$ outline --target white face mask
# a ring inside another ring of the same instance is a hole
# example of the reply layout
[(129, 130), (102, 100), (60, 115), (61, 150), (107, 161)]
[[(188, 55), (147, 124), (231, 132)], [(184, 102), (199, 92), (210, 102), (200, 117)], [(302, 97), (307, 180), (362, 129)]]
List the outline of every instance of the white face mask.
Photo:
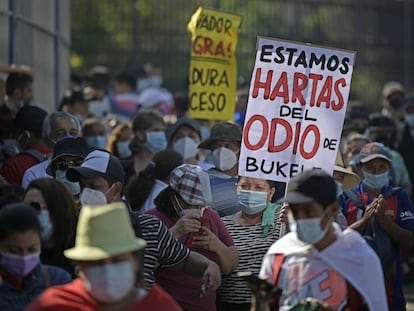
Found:
[(102, 205), (107, 204), (107, 200), (105, 195), (103, 192), (96, 190), (88, 188), (84, 188), (80, 196), (80, 201), (82, 206), (89, 205)]
[(290, 232), (296, 232), (298, 239), (306, 243), (311, 244), (315, 244), (322, 240), (329, 228), (331, 224), (332, 219), (327, 223), (325, 229), (322, 229), (320, 223), (322, 218), (324, 214), (320, 217), (316, 217), (312, 218), (295, 220), (290, 213), (288, 215)]
[(53, 226), (51, 222), (50, 223), (50, 218), (48, 210), (44, 209), (45, 210), (41, 210), (40, 214), (38, 216), (39, 221), (41, 229), (41, 241), (47, 241), (52, 237), (53, 231)]
[(107, 144), (107, 140), (106, 136), (88, 136), (90, 137), (85, 137), (85, 139), (90, 148), (105, 149)]
[(72, 182), (67, 179), (66, 174), (66, 170), (61, 170), (57, 169), (55, 173), (56, 179), (61, 181), (68, 186), (71, 191), (73, 195), (77, 195), (81, 192), (81, 188), (80, 187), (79, 182)]
[(215, 149), (212, 154), (212, 158), (214, 166), (217, 168), (222, 171), (230, 170), (232, 168), (237, 164), (238, 160), (238, 158), (235, 152), (234, 152), (230, 149), (224, 147), (220, 147), (220, 148)]
[(127, 158), (131, 156), (132, 154), (132, 152), (129, 147), (130, 141), (120, 141), (122, 142), (117, 142), (117, 150), (120, 158)]
[(195, 157), (198, 151), (196, 142), (191, 138), (186, 136), (179, 139), (174, 143), (173, 148), (174, 150), (183, 156), (184, 160), (186, 160)]
[(85, 288), (96, 300), (106, 303), (110, 303), (118, 301), (125, 297), (134, 287), (135, 278), (135, 274), (133, 270), (131, 261), (123, 261), (114, 263), (104, 264), (96, 266), (92, 266), (84, 269), (85, 278), (84, 282)]

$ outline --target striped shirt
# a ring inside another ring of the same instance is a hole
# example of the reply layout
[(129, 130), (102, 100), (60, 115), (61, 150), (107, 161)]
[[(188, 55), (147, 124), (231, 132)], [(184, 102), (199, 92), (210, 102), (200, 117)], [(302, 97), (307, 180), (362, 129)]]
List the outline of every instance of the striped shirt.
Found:
[(169, 267), (174, 266), (184, 261), (190, 255), (190, 250), (184, 245), (176, 240), (165, 225), (157, 218), (153, 216), (145, 214), (138, 215), (141, 236), (139, 236), (147, 242), (144, 255), (144, 276), (146, 284), (149, 287), (155, 282), (154, 273), (155, 268), (159, 266), (162, 267)]
[[(239, 256), (239, 264), (233, 273), (244, 271), (248, 271), (258, 275), (260, 271), (263, 258), (271, 245), (281, 237), (282, 224), (275, 221), (275, 228), (270, 228), (268, 236), (264, 236), (263, 229), (260, 224), (248, 226), (239, 224), (234, 221), (234, 215), (230, 215), (222, 218), (222, 219), (234, 242)], [(223, 302), (238, 304), (247, 303), (251, 303), (252, 299), (252, 291), (246, 285), (245, 281), (231, 274), (222, 275), (222, 284), (219, 290), (219, 298)], [(276, 213), (275, 219), (278, 218), (279, 213)]]

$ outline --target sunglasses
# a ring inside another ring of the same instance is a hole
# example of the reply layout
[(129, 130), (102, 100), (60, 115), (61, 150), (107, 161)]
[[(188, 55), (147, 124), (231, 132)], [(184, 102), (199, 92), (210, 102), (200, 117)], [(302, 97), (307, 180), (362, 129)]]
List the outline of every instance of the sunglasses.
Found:
[(41, 205), (37, 202), (31, 202), (28, 204), (34, 208), (36, 212), (40, 213), (42, 209), (41, 210)]
[(62, 170), (66, 171), (69, 167), (74, 166), (80, 166), (82, 164), (83, 160), (76, 160), (74, 161), (61, 161), (57, 162), (54, 164), (55, 168), (55, 170)]

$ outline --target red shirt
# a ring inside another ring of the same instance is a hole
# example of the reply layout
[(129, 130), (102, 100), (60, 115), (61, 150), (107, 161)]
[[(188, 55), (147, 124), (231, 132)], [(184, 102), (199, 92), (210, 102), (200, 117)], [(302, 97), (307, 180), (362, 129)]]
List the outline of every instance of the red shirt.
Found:
[[(31, 155), (23, 153), (19, 154), (6, 160), (0, 170), (0, 175), (4, 177), (9, 184), (21, 185), (22, 183), (23, 176), (26, 170), (31, 167), (39, 163), (40, 162)], [(51, 150), (46, 147), (34, 148), (46, 157), (45, 158), (51, 154)]]
[[(59, 286), (52, 287), (47, 290), (36, 299), (25, 309), (26, 311), (45, 310), (73, 311), (77, 310), (88, 311), (100, 311), (102, 309), (96, 300), (85, 290), (82, 280), (78, 278), (68, 284)], [(182, 310), (177, 304), (166, 292), (156, 285), (153, 285), (148, 291), (146, 296), (128, 307), (125, 311), (145, 310), (170, 311), (178, 311)]]

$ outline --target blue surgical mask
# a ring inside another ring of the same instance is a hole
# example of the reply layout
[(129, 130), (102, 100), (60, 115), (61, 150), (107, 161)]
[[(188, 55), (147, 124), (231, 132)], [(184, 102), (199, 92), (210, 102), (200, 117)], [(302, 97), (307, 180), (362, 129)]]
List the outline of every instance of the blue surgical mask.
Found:
[(237, 189), (237, 197), (240, 208), (243, 213), (250, 215), (256, 214), (261, 212), (266, 209), (267, 205), (267, 197), (268, 193), (264, 192), (245, 190), (241, 190)]
[(288, 215), (289, 223), (289, 227), (291, 232), (296, 232), (298, 239), (308, 244), (315, 244), (322, 240), (331, 225), (332, 219), (329, 222), (324, 229), (322, 229), (320, 223), (323, 216), (311, 218), (295, 220), (291, 214)]
[(149, 131), (151, 132), (146, 132), (146, 140), (145, 147), (150, 151), (153, 153), (156, 153), (160, 151), (165, 150), (167, 146), (167, 142), (165, 134), (163, 131)]
[(131, 156), (132, 152), (129, 147), (130, 141), (119, 141), (121, 142), (117, 142), (116, 147), (117, 145), (117, 150), (120, 158), (127, 158)]
[(41, 229), (41, 241), (47, 241), (52, 237), (53, 231), (53, 226), (51, 222), (50, 223), (50, 218), (48, 210), (41, 210), (40, 214), (38, 216), (39, 221)]
[(406, 114), (404, 118), (406, 123), (411, 127), (414, 127), (414, 114)]
[(337, 194), (337, 198), (339, 198), (343, 193), (343, 185), (341, 183), (337, 182), (335, 182), (336, 184)]
[(382, 189), (389, 181), (389, 171), (386, 172), (378, 175), (369, 173), (363, 170), (362, 171), (364, 176), (363, 181), (364, 184), (368, 187), (375, 190)]
[(107, 140), (106, 136), (88, 136), (90, 137), (85, 137), (86, 141), (90, 148), (95, 149), (105, 149), (107, 144)]
[(66, 170), (63, 170), (57, 169), (55, 173), (56, 179), (62, 181), (70, 190), (73, 195), (76, 195), (80, 193), (81, 192), (81, 188), (80, 187), (79, 182), (72, 182), (67, 179), (66, 174)]

